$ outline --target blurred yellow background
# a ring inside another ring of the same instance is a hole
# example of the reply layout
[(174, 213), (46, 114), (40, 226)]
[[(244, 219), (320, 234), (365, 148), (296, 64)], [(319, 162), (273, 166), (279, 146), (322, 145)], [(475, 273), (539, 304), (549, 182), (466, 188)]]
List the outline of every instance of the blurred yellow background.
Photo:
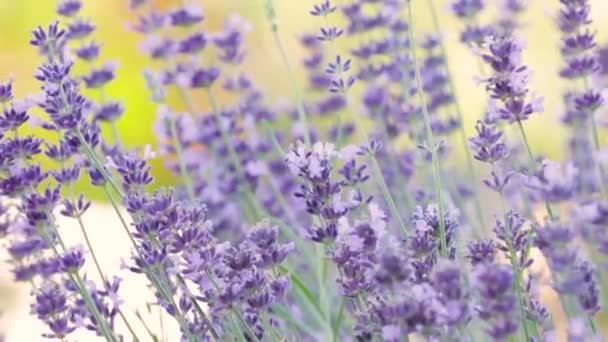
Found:
[[(141, 72), (150, 62), (138, 49), (139, 36), (125, 27), (136, 19), (136, 14), (128, 9), (128, 0), (87, 0), (82, 13), (98, 26), (93, 38), (103, 44), (102, 58), (119, 61), (118, 77), (106, 89), (110, 97), (122, 100), (127, 108), (126, 116), (118, 123), (124, 140), (130, 147), (154, 142), (152, 127), (156, 109), (149, 101)], [(528, 43), (526, 61), (534, 71), (533, 90), (546, 97), (546, 112), (541, 116), (534, 117), (527, 123), (533, 149), (554, 158), (559, 158), (564, 146), (564, 130), (559, 124), (561, 96), (566, 84), (557, 77), (560, 59), (558, 51), (559, 37), (553, 19), (559, 0), (532, 0), (529, 10), (522, 19), (526, 26), (522, 32)], [(40, 24), (46, 25), (56, 19), (54, 12), (56, 0), (0, 0), (0, 80), (12, 75), (15, 79), (15, 91), (18, 97), (37, 91), (39, 84), (32, 76), (41, 59), (29, 44), (30, 31)], [(201, 0), (206, 16), (205, 28), (212, 31), (221, 30), (222, 22), (235, 12), (252, 22), (252, 30), (247, 38), (248, 54), (245, 70), (266, 90), (272, 104), (282, 97), (289, 97), (288, 86), (278, 54), (270, 36), (265, 16), (264, 4), (266, 0)], [(476, 119), (480, 115), (486, 98), (482, 87), (476, 87), (472, 77), (478, 73), (476, 61), (469, 49), (458, 42), (458, 35), (463, 25), (446, 10), (448, 1), (436, 0), (450, 57), (450, 63), (466, 118), (466, 130), (470, 132)], [(281, 34), (293, 64), (298, 66), (300, 52), (297, 38), (300, 33), (318, 27), (320, 19), (309, 16), (308, 11), (316, 1), (310, 0), (275, 0)], [(608, 42), (608, 22), (602, 19), (602, 14), (608, 12), (608, 0), (592, 0), (594, 25), (598, 33), (598, 42)], [(422, 1), (414, 1), (417, 33), (429, 32), (432, 28), (427, 5)], [(160, 161), (156, 161), (154, 171), (161, 184), (166, 184), (171, 176), (162, 171)], [(181, 1), (156, 0), (155, 5), (162, 9), (177, 6)], [(494, 21), (499, 14), (493, 9), (483, 13), (482, 22)], [(497, 7), (498, 0), (488, 0), (489, 7)], [(88, 93), (93, 99), (98, 93)], [(206, 105), (202, 100), (198, 108)]]

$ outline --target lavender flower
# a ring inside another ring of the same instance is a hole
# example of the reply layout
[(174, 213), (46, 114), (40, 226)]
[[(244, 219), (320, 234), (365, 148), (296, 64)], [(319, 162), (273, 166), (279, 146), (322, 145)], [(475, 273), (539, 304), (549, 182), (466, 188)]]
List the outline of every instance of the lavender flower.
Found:
[(58, 4), (57, 9), (57, 13), (63, 16), (67, 17), (71, 17), (75, 15), (75, 14), (79, 12), (82, 6), (82, 2), (79, 0), (63, 0)]
[(476, 265), (482, 263), (490, 263), (494, 262), (496, 253), (496, 248), (495, 244), (493, 240), (479, 240), (475, 241), (469, 242), (467, 246), (468, 250), (467, 258), (470, 259), (471, 264)]
[(6, 83), (4, 83), (0, 84), (0, 102), (2, 103), (6, 103), (12, 100), (13, 99), (12, 86), (12, 80), (10, 80)]
[(566, 295), (572, 295), (577, 298), (581, 307), (588, 315), (592, 316), (599, 311), (597, 280), (594, 275), (593, 267), (586, 261), (581, 258), (576, 248), (572, 243), (573, 234), (569, 227), (561, 223), (546, 224), (542, 227), (538, 226), (535, 227), (536, 233), (535, 244), (541, 251), (547, 260), (554, 274), (553, 279), (553, 287), (560, 293)]
[(501, 140), (503, 132), (497, 129), (494, 125), (478, 121), (475, 127), (477, 135), (469, 139), (471, 148), (475, 153), (474, 158), (480, 161), (492, 164), (506, 158), (508, 154), (508, 150), (506, 145)]
[(512, 335), (517, 331), (519, 318), (517, 317), (516, 310), (517, 305), (515, 296), (512, 291), (513, 275), (512, 270), (507, 266), (495, 264), (481, 264), (475, 268), (474, 279), (474, 287), (478, 291), (480, 301), (476, 309), (477, 313), (481, 319), (487, 323), (486, 332), (489, 336), (496, 340), (502, 340)]
[(532, 113), (539, 113), (543, 111), (543, 98), (529, 94), (528, 83), (531, 75), (529, 69), (521, 63), (521, 57), (524, 47), (524, 43), (512, 36), (495, 37), (486, 42), (486, 47), (489, 52), (481, 52), (480, 55), (484, 61), (492, 68), (493, 75), (480, 81), (486, 84), (486, 88), (492, 98), (500, 101), (503, 106), (495, 108), (495, 115), (509, 123), (525, 121)]

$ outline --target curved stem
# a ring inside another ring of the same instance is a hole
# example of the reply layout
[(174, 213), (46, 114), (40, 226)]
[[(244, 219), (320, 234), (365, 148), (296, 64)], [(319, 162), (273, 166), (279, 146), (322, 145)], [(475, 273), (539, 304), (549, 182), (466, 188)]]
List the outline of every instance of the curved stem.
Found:
[[(533, 154), (524, 129), (522, 122), (518, 119), (517, 122), (522, 138), (523, 142), (529, 158), (534, 172), (538, 171), (538, 166)], [(553, 211), (549, 203), (545, 199), (544, 203), (545, 205), (545, 209), (550, 220), (554, 220), (555, 216), (554, 217)]]
[(175, 118), (168, 118), (173, 142), (173, 146), (175, 150), (178, 163), (179, 167), (180, 174), (186, 190), (188, 197), (191, 201), (195, 201), (195, 197), (192, 180), (186, 165), (183, 154), (183, 149), (179, 140), (177, 133), (177, 127)]
[[(530, 334), (528, 330), (526, 315), (526, 307), (522, 289), (523, 277), (523, 273), (519, 263), (517, 253), (513, 246), (513, 242), (510, 235), (506, 234), (507, 241), (508, 257), (515, 275), (514, 286), (521, 315), (522, 325), (525, 337), (525, 341), (530, 341)], [(502, 212), (506, 229), (510, 231), (510, 227), (506, 227), (508, 221), (504, 196), (502, 192), (499, 193)]]
[[(467, 161), (467, 168), (472, 180), (471, 187), (474, 197), (475, 210), (478, 218), (480, 230), (483, 231), (485, 226), (479, 191), (476, 180), (475, 171), (473, 164), (473, 159), (470, 150), (467, 145), (468, 141), (464, 126), (464, 118), (457, 94), (457, 89), (454, 84), (454, 81), (449, 64), (448, 54), (443, 39), (439, 39), (439, 47), (444, 58), (445, 68), (447, 76), (448, 84), (450, 91), (454, 97), (454, 108), (460, 122), (459, 131)], [(441, 27), (438, 18), (434, 0), (427, 0), (435, 30), (439, 34), (441, 30)]]
[(276, 46), (280, 54), (281, 60), (284, 66), (292, 93), (293, 99), (296, 104), (299, 120), (302, 126), (305, 143), (309, 146), (311, 145), (311, 140), (308, 122), (307, 113), (304, 107), (303, 99), (295, 77), (295, 74), (291, 65), (285, 48), (279, 35), (275, 8), (273, 0), (267, 0), (266, 6), (267, 18), (269, 21), (271, 28), (272, 36)]
[(378, 162), (375, 155), (371, 155), (371, 161), (375, 177), (379, 184), (384, 198), (388, 205), (392, 215), (397, 222), (400, 229), (405, 238), (409, 235), (395, 202), (389, 190), (386, 182), (383, 176), (382, 171)]
[(445, 222), (443, 212), (442, 186), (440, 172), (440, 164), (437, 151), (438, 147), (435, 140), (432, 130), (430, 117), (426, 103), (416, 52), (413, 18), (412, 0), (407, 0), (408, 6), (408, 22), (410, 26), (409, 30), (409, 34), (416, 81), (418, 92), (423, 113), (427, 143), (432, 155), (435, 189), (437, 200), (439, 228), (440, 250), (441, 257), (447, 257), (447, 246), (445, 226)]

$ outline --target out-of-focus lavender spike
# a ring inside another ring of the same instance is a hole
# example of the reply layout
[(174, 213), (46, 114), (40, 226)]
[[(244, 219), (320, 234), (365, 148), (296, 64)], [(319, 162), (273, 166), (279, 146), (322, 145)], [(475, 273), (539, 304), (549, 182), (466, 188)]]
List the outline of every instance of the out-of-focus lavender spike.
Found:
[[(598, 283), (595, 275), (595, 271), (589, 262), (583, 259), (576, 247), (572, 242), (574, 235), (570, 227), (566, 224), (557, 222), (558, 223), (548, 223), (543, 226), (537, 225), (534, 227), (536, 234), (534, 242), (544, 255), (553, 273), (553, 288), (565, 297), (570, 296), (578, 300), (579, 309), (586, 313), (589, 317), (593, 317), (600, 309)], [(573, 317), (576, 309), (566, 304), (565, 309), (569, 317)]]
[(82, 2), (79, 0), (61, 0), (57, 6), (56, 12), (61, 15), (67, 17), (71, 17), (78, 13), (80, 10), (82, 6)]
[(512, 289), (512, 285), (514, 280), (514, 274), (510, 267), (493, 263), (479, 264), (474, 271), (473, 285), (480, 297), (480, 301), (476, 308), (477, 313), (482, 320), (487, 322), (488, 325), (485, 330), (490, 337), (496, 340), (501, 340), (513, 335), (517, 332), (520, 319), (517, 314), (517, 299)]

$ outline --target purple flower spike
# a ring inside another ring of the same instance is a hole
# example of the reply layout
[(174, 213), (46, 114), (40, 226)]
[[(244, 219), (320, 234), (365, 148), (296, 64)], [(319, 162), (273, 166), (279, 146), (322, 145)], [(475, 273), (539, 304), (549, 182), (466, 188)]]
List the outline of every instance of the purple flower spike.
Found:
[(192, 88), (206, 88), (211, 86), (219, 76), (220, 72), (219, 68), (213, 67), (207, 68), (200, 68), (195, 70), (192, 74), (189, 79), (189, 86)]
[(0, 114), (0, 129), (4, 131), (13, 130), (17, 128), (26, 122), (29, 118), (29, 116), (25, 110), (19, 110), (14, 107), (7, 108)]
[(163, 13), (160, 13), (155, 11), (151, 11), (145, 15), (138, 16), (138, 23), (129, 25), (131, 29), (141, 34), (150, 34), (168, 25), (168, 16)]
[(194, 25), (203, 21), (204, 17), (202, 8), (192, 5), (190, 6), (186, 6), (172, 11), (169, 15), (171, 21), (171, 25), (175, 26), (188, 27)]
[(320, 35), (316, 37), (318, 40), (325, 41), (332, 41), (342, 35), (344, 31), (335, 27), (329, 27), (327, 28), (321, 28), (320, 31)]
[(85, 44), (75, 50), (75, 54), (81, 59), (89, 62), (95, 60), (99, 56), (100, 50), (100, 45), (94, 42), (89, 42), (91, 43)]
[(41, 48), (45, 48), (54, 47), (59, 39), (63, 37), (66, 33), (66, 31), (62, 29), (59, 29), (59, 22), (54, 23), (49, 25), (47, 32), (40, 26), (34, 31), (32, 32), (34, 37), (30, 40), (30, 44)]
[(493, 125), (480, 121), (478, 121), (475, 127), (477, 135), (469, 139), (471, 149), (475, 152), (474, 158), (480, 161), (488, 163), (493, 163), (505, 159), (508, 154), (508, 148), (502, 141), (503, 132), (499, 130)]
[(455, 0), (450, 6), (455, 15), (461, 18), (471, 18), (477, 15), (480, 11), (484, 9), (485, 5), (483, 0)]
[(476, 309), (480, 318), (488, 323), (486, 329), (486, 333), (495, 340), (502, 340), (517, 332), (519, 319), (517, 312), (517, 308), (516, 297), (512, 291), (514, 276), (512, 270), (509, 266), (492, 263), (490, 264), (479, 264), (474, 271), (474, 286), (477, 290), (480, 296), (480, 302)]
[(310, 12), (311, 16), (325, 16), (336, 11), (337, 7), (332, 5), (329, 0), (325, 0), (320, 4), (316, 4)]
[(178, 52), (185, 54), (195, 54), (200, 52), (206, 47), (207, 43), (207, 38), (204, 32), (195, 32), (190, 35), (182, 40), (178, 42)]
[(82, 6), (82, 2), (79, 0), (62, 0), (58, 5), (56, 11), (58, 14), (67, 17), (71, 17), (78, 13)]
[(351, 66), (351, 59), (347, 59), (343, 61), (340, 55), (336, 55), (335, 62), (330, 62), (326, 70), (326, 73), (331, 74), (340, 74), (340, 73), (349, 71)]
[(472, 265), (487, 263), (493, 263), (495, 258), (496, 252), (496, 246), (493, 240), (478, 240), (476, 241), (472, 241), (467, 244), (468, 253), (467, 257), (470, 261)]
[(169, 57), (176, 52), (177, 48), (176, 43), (172, 39), (168, 38), (163, 38), (159, 36), (155, 35), (150, 35), (141, 44), (141, 50), (146, 53), (149, 54), (152, 59), (164, 59)]
[(6, 103), (12, 100), (13, 98), (12, 83), (13, 83), (12, 79), (9, 79), (9, 81), (5, 83), (0, 83), (0, 103)]
[(568, 200), (574, 195), (577, 188), (577, 184), (579, 171), (572, 163), (568, 163), (564, 166), (552, 161), (546, 160), (541, 165), (540, 170), (533, 176), (527, 178), (526, 185), (534, 191), (538, 192), (543, 199), (548, 202), (558, 202)]
[(48, 281), (37, 290), (35, 294), (35, 301), (32, 305), (32, 310), (35, 315), (50, 328), (51, 332), (43, 334), (43, 337), (51, 339), (63, 339), (77, 328), (70, 318), (71, 312), (68, 300), (68, 295), (63, 287), (59, 284), (52, 281)]
[(77, 20), (68, 25), (67, 38), (72, 40), (85, 38), (91, 34), (96, 28), (89, 20), (81, 19), (77, 19)]
[(486, 45), (488, 52), (483, 52), (480, 54), (482, 58), (492, 69), (493, 75), (487, 78), (481, 80), (481, 82), (486, 83), (486, 88), (492, 98), (498, 100), (502, 104), (501, 108), (492, 106), (491, 111), (493, 111), (492, 116), (500, 117), (510, 123), (526, 120), (532, 113), (539, 113), (543, 111), (543, 98), (532, 95), (529, 95), (528, 83), (531, 76), (530, 70), (526, 66), (522, 64), (522, 55), (524, 48), (524, 43), (511, 35), (501, 37), (495, 37), (489, 40)]
[(111, 81), (115, 78), (115, 69), (117, 68), (117, 64), (112, 62), (108, 62), (101, 68), (93, 70), (87, 75), (83, 76), (83, 79), (87, 88), (98, 88), (102, 87)]
[(95, 113), (95, 119), (104, 122), (113, 122), (117, 120), (121, 117), (125, 110), (124, 106), (120, 102), (116, 101), (113, 101), (104, 103), (99, 107)]

